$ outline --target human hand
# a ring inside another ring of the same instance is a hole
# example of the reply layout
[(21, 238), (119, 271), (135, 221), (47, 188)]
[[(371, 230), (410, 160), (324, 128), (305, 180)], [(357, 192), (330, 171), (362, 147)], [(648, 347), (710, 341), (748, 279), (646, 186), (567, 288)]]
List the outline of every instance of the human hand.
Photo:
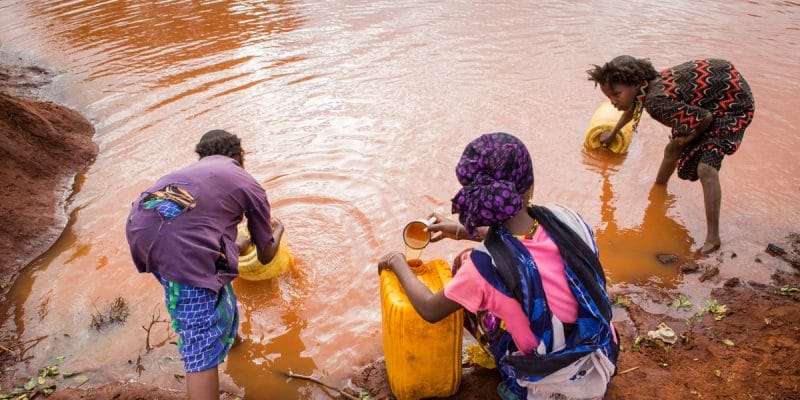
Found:
[(273, 234), (275, 235), (279, 234), (282, 235), (284, 230), (284, 226), (281, 220), (275, 217), (271, 217), (270, 221), (270, 225), (271, 225), (273, 230)]
[(612, 141), (615, 136), (615, 134), (613, 130), (608, 130), (610, 131), (603, 132), (599, 137), (599, 141), (602, 145), (606, 146), (610, 145)]
[(403, 263), (407, 264), (404, 254), (395, 251), (388, 253), (380, 258), (378, 265), (378, 271), (379, 275), (383, 269), (389, 269), (394, 271), (392, 262), (396, 263), (398, 258), (397, 255), (401, 258)]
[(241, 236), (237, 236), (236, 243), (238, 250), (238, 252), (241, 256), (245, 250), (249, 248), (252, 242), (250, 237), (246, 235), (239, 235)]
[(678, 136), (673, 135), (671, 138), (671, 142), (678, 146), (682, 149), (686, 147), (696, 139), (699, 135), (693, 132), (688, 135)]
[(427, 217), (430, 218), (435, 218), (433, 223), (428, 226), (428, 229), (431, 233), (431, 242), (436, 242), (446, 238), (457, 240), (459, 240), (466, 237), (466, 229), (457, 221), (447, 218), (436, 212), (434, 212)]

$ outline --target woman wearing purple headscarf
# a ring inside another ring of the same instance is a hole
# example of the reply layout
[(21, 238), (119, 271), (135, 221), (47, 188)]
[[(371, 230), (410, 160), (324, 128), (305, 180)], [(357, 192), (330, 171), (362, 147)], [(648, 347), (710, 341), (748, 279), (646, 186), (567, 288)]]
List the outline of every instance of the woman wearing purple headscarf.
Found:
[(458, 215), (459, 223), (435, 214), (437, 222), (430, 226), (435, 242), (444, 238), (481, 241), (478, 246), (459, 255), (453, 265), (454, 277), (441, 292), (433, 293), (413, 275), (402, 253), (392, 252), (381, 258), (378, 268), (390, 268), (397, 276), (416, 311), (427, 321), (435, 322), (462, 308), (466, 310), (465, 326), (494, 360), (503, 379), (497, 390), (503, 399), (536, 399), (556, 395), (571, 399), (602, 398), (615, 369), (618, 349), (611, 324), (611, 306), (605, 287), (605, 275), (599, 261), (592, 231), (576, 212), (559, 205), (537, 206), (530, 202), (534, 186), (532, 161), (525, 145), (515, 136), (505, 133), (483, 134), (468, 144), (456, 168), (456, 175), (462, 187), (452, 200), (452, 212)]

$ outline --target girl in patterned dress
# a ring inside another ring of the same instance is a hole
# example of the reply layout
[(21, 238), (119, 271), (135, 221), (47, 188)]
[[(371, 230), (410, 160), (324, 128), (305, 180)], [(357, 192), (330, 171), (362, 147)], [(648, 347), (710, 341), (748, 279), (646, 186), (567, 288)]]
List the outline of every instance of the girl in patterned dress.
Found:
[(708, 254), (720, 248), (719, 223), (721, 191), (718, 173), (724, 156), (733, 154), (740, 146), (745, 130), (752, 120), (754, 112), (754, 100), (749, 85), (730, 62), (720, 59), (710, 59), (689, 61), (658, 73), (648, 60), (624, 55), (615, 58), (601, 66), (596, 65), (588, 71), (590, 81), (594, 81), (617, 109), (624, 111), (614, 129), (600, 136), (601, 143), (608, 144), (620, 129), (633, 119), (635, 128), (638, 124), (642, 112), (645, 108), (652, 118), (672, 129), (656, 179), (656, 184), (665, 185), (676, 168), (679, 178), (692, 181), (700, 180), (703, 189), (707, 228), (705, 243), (700, 250), (702, 254)]

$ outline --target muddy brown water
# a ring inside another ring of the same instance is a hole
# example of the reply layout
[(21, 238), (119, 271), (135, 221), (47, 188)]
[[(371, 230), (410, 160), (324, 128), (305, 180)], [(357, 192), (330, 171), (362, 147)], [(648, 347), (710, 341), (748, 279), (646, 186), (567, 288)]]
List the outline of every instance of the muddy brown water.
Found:
[[(136, 274), (128, 254), (123, 229), (130, 202), (156, 177), (194, 161), (193, 146), (204, 131), (220, 127), (240, 135), (247, 150), (246, 167), (266, 187), (274, 212), (286, 225), (286, 239), (297, 259), (296, 271), (264, 284), (237, 280), (242, 338), (221, 370), (251, 398), (328, 398), (306, 382), (287, 382), (282, 371), (313, 375), (341, 386), (355, 367), (382, 355), (377, 260), (385, 252), (402, 249), (402, 226), (435, 210), (449, 212), (449, 199), (458, 189), (453, 170), (464, 144), (482, 132), (507, 131), (522, 137), (534, 155), (537, 203), (560, 202), (579, 210), (597, 232), (602, 258), (613, 284), (674, 288), (683, 283), (677, 272), (680, 262), (710, 260), (693, 255), (705, 237), (701, 185), (673, 179), (665, 190), (651, 188), (669, 130), (645, 117), (626, 157), (586, 153), (581, 144), (590, 116), (603, 95), (586, 80), (585, 69), (622, 53), (648, 57), (660, 69), (694, 58), (715, 57), (731, 59), (749, 82), (756, 97), (756, 115), (739, 152), (722, 163), (722, 255), (731, 274), (764, 281), (780, 263), (762, 253), (766, 244), (797, 228), (800, 217), (800, 171), (794, 153), (800, 143), (800, 99), (800, 4), (786, 1), (675, 1), (503, 2), (229, 1), (201, 2), (1, 1), (0, 6), (0, 51), (18, 54), (57, 72), (51, 98), (81, 112), (97, 126), (98, 160), (78, 180), (67, 210), (71, 222), (61, 238), (22, 273), (0, 310), (3, 326), (28, 338), (50, 335), (30, 352), (29, 373), (64, 356), (63, 369), (84, 372), (92, 384), (132, 379), (175, 389), (184, 385), (173, 377), (183, 371), (166, 324), (155, 324), (150, 340), (158, 346), (146, 353), (144, 326), (155, 316), (166, 317), (161, 288), (151, 276)], [(128, 301), (131, 313), (126, 324), (97, 331), (89, 328), (92, 312), (103, 309), (120, 295)], [(464, 244), (451, 242), (429, 245), (423, 257), (452, 259)], [(656, 253), (677, 254), (679, 262), (665, 267), (655, 260)], [(138, 374), (135, 365), (138, 357), (144, 369)], [(708, 291), (696, 287), (696, 297)]]

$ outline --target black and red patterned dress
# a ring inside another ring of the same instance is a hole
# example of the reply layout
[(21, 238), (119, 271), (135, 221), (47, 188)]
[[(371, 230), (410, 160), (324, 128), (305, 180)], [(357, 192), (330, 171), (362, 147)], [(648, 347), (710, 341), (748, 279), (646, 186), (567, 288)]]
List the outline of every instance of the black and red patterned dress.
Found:
[(724, 156), (732, 154), (740, 147), (746, 127), (751, 123), (754, 112), (754, 99), (749, 85), (729, 61), (719, 59), (707, 59), (687, 62), (662, 71), (659, 77), (649, 81), (645, 89), (644, 107), (653, 118), (663, 124), (671, 127), (673, 136), (686, 136), (703, 121), (709, 114), (713, 115), (713, 122), (703, 134), (684, 149), (677, 164), (678, 176), (682, 179), (694, 181), (698, 179), (697, 170), (698, 163), (703, 162), (719, 170)]

